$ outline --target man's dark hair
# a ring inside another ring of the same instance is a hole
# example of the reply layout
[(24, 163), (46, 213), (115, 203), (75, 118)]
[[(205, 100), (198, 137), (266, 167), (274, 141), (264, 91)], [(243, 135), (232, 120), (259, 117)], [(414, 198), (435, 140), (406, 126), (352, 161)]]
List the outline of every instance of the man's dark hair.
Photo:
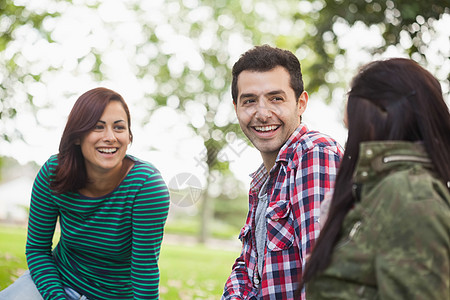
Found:
[(234, 65), (232, 71), (232, 97), (235, 104), (237, 103), (238, 92), (237, 83), (238, 77), (241, 72), (247, 70), (261, 72), (269, 71), (278, 66), (284, 67), (290, 75), (290, 84), (295, 93), (296, 99), (298, 99), (304, 90), (301, 69), (300, 63), (296, 56), (292, 52), (267, 45), (263, 45), (261, 46), (257, 46), (242, 54), (239, 60)]

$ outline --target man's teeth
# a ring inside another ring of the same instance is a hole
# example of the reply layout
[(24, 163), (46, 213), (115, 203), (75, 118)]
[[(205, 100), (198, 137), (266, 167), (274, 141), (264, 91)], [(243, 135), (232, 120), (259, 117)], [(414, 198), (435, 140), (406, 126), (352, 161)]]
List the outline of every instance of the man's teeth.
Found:
[(264, 131), (262, 132), (274, 130), (278, 128), (278, 126), (255, 126), (255, 129), (258, 131)]
[(104, 153), (113, 153), (117, 151), (117, 148), (99, 148), (98, 151)]

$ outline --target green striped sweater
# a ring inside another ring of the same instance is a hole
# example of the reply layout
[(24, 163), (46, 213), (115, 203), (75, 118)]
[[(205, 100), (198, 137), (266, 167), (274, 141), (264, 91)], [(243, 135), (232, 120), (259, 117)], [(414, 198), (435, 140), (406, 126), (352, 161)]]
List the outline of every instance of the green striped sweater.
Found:
[[(163, 234), (163, 230), (169, 207), (169, 195), (167, 187), (158, 170), (150, 164), (131, 156), (127, 156), (136, 163), (121, 183), (115, 190), (105, 196), (94, 198), (75, 193), (55, 194), (49, 189), (49, 179), (54, 172), (57, 164), (57, 158), (55, 154), (43, 166), (36, 177), (32, 191), (26, 250), (27, 261), (33, 280), (44, 299), (67, 299), (63, 290), (63, 285), (71, 287), (91, 300), (100, 299), (158, 299), (159, 292), (159, 276), (158, 261)], [(58, 217), (61, 229), (61, 238), (52, 252), (52, 239)]]

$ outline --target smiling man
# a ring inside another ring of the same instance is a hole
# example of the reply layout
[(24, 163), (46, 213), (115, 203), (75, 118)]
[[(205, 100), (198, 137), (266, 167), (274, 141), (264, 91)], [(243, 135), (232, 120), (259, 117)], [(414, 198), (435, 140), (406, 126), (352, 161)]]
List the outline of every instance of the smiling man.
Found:
[[(252, 180), (249, 193), (249, 210), (246, 222), (239, 237), (243, 245), (241, 254), (236, 260), (230, 276), (226, 282), (222, 299), (293, 299), (298, 286), (306, 258), (319, 234), (319, 226), (320, 204), (326, 192), (332, 189), (343, 151), (336, 141), (316, 131), (310, 131), (301, 121), (301, 117), (307, 106), (308, 94), (304, 91), (300, 64), (295, 55), (288, 51), (264, 45), (255, 47), (243, 54), (233, 67), (232, 95), (235, 109), (240, 126), (244, 133), (261, 154), (263, 163), (252, 176)], [(300, 298), (304, 299), (304, 292)]]

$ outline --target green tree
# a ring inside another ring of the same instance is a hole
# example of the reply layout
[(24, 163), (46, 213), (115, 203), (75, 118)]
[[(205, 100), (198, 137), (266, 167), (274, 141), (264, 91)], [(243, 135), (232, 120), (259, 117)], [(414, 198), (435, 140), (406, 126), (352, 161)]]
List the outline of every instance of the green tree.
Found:
[(444, 92), (449, 93), (448, 87), (450, 78), (449, 71), (439, 72), (439, 68), (449, 64), (450, 52), (447, 46), (435, 49), (433, 53), (429, 53), (435, 45), (431, 43), (437, 34), (435, 26), (436, 22), (450, 14), (450, 0), (417, 1), (401, 0), (316, 0), (314, 1), (300, 1), (299, 10), (294, 10), (292, 17), (296, 22), (305, 22), (310, 25), (302, 38), (294, 38), (297, 42), (293, 47), (305, 53), (312, 53), (312, 59), (308, 59), (306, 63), (307, 69), (306, 74), (310, 74), (308, 87), (310, 91), (317, 91), (320, 87), (328, 86), (328, 99), (330, 99), (334, 87), (346, 85), (350, 77), (346, 74), (354, 74), (355, 70), (345, 68), (342, 63), (336, 67), (336, 62), (348, 61), (355, 58), (343, 59), (347, 51), (339, 44), (342, 33), (341, 27), (362, 25), (374, 29), (380, 33), (382, 40), (380, 44), (368, 46), (363, 50), (373, 58), (379, 57), (390, 47), (394, 46), (403, 49), (406, 54), (427, 68), (435, 74), (440, 74), (440, 80), (446, 87)]
[[(156, 3), (142, 0), (125, 2), (123, 14), (130, 16), (139, 27), (129, 34), (141, 37), (138, 43), (129, 44), (117, 39), (113, 34), (123, 25), (121, 19), (113, 20), (94, 20), (103, 22), (101, 29), (105, 31), (108, 47), (121, 49), (130, 54), (126, 59), (141, 85), (154, 84), (154, 89), (147, 89), (141, 106), (150, 116), (157, 108), (169, 105), (183, 113), (194, 133), (202, 138), (205, 151), (199, 154), (207, 181), (202, 198), (200, 240), (205, 241), (209, 235), (209, 222), (214, 212), (214, 202), (209, 192), (209, 186), (215, 181), (222, 181), (229, 177), (229, 162), (222, 157), (224, 147), (239, 138), (240, 132), (233, 113), (222, 113), (224, 106), (232, 107), (229, 87), (230, 79), (230, 67), (242, 52), (253, 45), (273, 41), (274, 34), (260, 26), (265, 20), (260, 11), (254, 9), (254, 1), (243, 4), (240, 0), (224, 1), (201, 0), (193, 1), (170, 0)], [(11, 47), (6, 43), (2, 53), (1, 62), (4, 67), (2, 107), (5, 112), (1, 117), (3, 122), (15, 117), (18, 109), (17, 96), (14, 95), (18, 87), (26, 92), (32, 82), (44, 82), (43, 77), (50, 72), (61, 72), (65, 68), (63, 63), (51, 66), (39, 73), (31, 69), (19, 49)], [(63, 3), (54, 10), (59, 13), (34, 13), (25, 6), (17, 6), (10, 0), (5, 14), (25, 16), (23, 19), (11, 18), (10, 35), (9, 41), (14, 41), (15, 32), (24, 28), (36, 33), (33, 38), (44, 40), (48, 43), (60, 43), (54, 36), (58, 22), (64, 19), (70, 1), (53, 1)], [(79, 65), (87, 65), (91, 80), (98, 82), (106, 82), (110, 79), (103, 49), (92, 41), (95, 34), (91, 26), (85, 36), (86, 42), (83, 46), (87, 50), (76, 57)], [(41, 109), (33, 101), (33, 95), (26, 93), (27, 101), (20, 105), (30, 110)], [(90, 10), (98, 11), (101, 16), (104, 2), (88, 1)], [(275, 10), (275, 6), (268, 1), (269, 10)], [(73, 68), (72, 72), (81, 73), (80, 68)], [(4, 134), (3, 139), (11, 139), (9, 135)], [(7, 52), (13, 54), (6, 57)], [(21, 137), (17, 134), (14, 139)], [(37, 20), (33, 22), (31, 16)], [(9, 76), (15, 73), (19, 75)]]
[[(125, 2), (113, 2), (123, 5), (123, 11), (115, 18), (109, 19), (102, 17), (107, 1), (77, 1), (49, 0), (47, 9), (31, 1), (19, 6), (20, 1), (0, 0), (0, 137), (7, 141), (21, 138), (21, 132), (6, 124), (24, 110), (37, 111), (52, 103), (37, 103), (31, 88), (35, 83), (50, 84), (49, 74), (61, 74), (69, 72), (97, 83), (108, 82), (111, 78), (109, 67), (110, 59), (104, 55), (111, 49), (121, 49), (129, 68), (139, 84), (146, 87), (141, 107), (149, 116), (160, 107), (169, 106), (180, 112), (193, 132), (203, 140), (204, 152), (198, 154), (207, 179), (201, 207), (202, 224), (200, 240), (205, 241), (209, 234), (208, 223), (214, 212), (214, 198), (229, 199), (229, 162), (224, 155), (224, 148), (242, 137), (232, 110), (230, 91), (231, 67), (241, 53), (254, 45), (267, 43), (294, 51), (301, 61), (307, 90), (311, 93), (319, 92), (324, 99), (330, 101), (333, 89), (347, 86), (349, 77), (356, 71), (345, 64), (349, 59), (347, 51), (341, 44), (343, 29), (361, 25), (379, 30), (382, 40), (379, 44), (363, 49), (371, 57), (375, 57), (393, 45), (403, 47), (407, 54), (424, 65), (436, 31), (433, 24), (450, 13), (448, 1), (368, 0), (301, 0), (258, 1), (254, 0), (174, 0), (160, 1), (132, 0)], [(90, 16), (95, 24), (81, 29), (77, 28), (73, 32), (83, 31), (85, 41), (80, 52), (73, 57), (68, 65), (77, 64), (69, 69), (63, 61), (47, 63), (40, 61), (30, 62), (24, 54), (19, 39), (55, 46), (63, 43), (57, 36), (58, 24), (66, 18), (69, 8), (77, 5), (83, 9), (82, 13)], [(450, 55), (448, 49), (437, 53), (438, 61), (448, 61)], [(124, 30), (136, 39), (119, 40), (117, 32)], [(208, 188), (218, 183), (225, 182), (219, 195)], [(105, 46), (99, 46), (98, 39), (105, 39)], [(448, 85), (448, 71), (442, 79)], [(132, 26), (122, 26), (131, 19)], [(223, 215), (223, 202), (218, 215)]]
[(10, 0), (0, 0), (0, 118), (1, 138), (8, 141), (12, 139), (21, 138), (21, 133), (13, 128), (11, 129), (4, 125), (7, 120), (15, 117), (20, 106), (24, 104), (28, 108), (33, 108), (33, 99), (30, 94), (25, 92), (23, 101), (17, 101), (17, 95), (23, 86), (23, 82), (35, 82), (40, 80), (40, 73), (36, 73), (27, 68), (26, 64), (21, 58), (20, 49), (10, 51), (6, 51), (11, 44), (16, 38), (17, 31), (27, 28), (37, 36), (33, 37), (41, 39), (51, 42), (50, 34), (43, 29), (43, 21), (47, 18), (57, 17), (58, 13), (51, 13), (44, 11), (38, 12), (29, 10), (23, 5), (16, 5), (14, 1)]
[[(214, 213), (214, 199), (210, 193), (210, 185), (215, 181), (223, 181), (229, 172), (229, 162), (221, 158), (223, 148), (242, 135), (233, 115), (221, 115), (222, 105), (231, 106), (230, 87), (231, 78), (230, 67), (238, 57), (232, 57), (234, 48), (243, 49), (242, 44), (247, 44), (248, 48), (263, 41), (263, 32), (258, 30), (259, 26), (265, 19), (250, 5), (248, 9), (242, 8), (242, 1), (237, 0), (227, 1), (218, 1), (206, 0), (194, 2), (190, 6), (188, 1), (175, 1), (165, 2), (166, 13), (164, 21), (166, 32), (176, 32), (180, 40), (187, 40), (195, 45), (195, 52), (191, 56), (197, 61), (183, 61), (181, 52), (164, 51), (164, 36), (158, 35), (161, 27), (145, 17), (147, 12), (137, 10), (139, 19), (148, 38), (137, 49), (137, 53), (144, 52), (149, 43), (154, 43), (158, 49), (156, 57), (139, 68), (138, 76), (146, 76), (150, 73), (159, 82), (155, 93), (147, 94), (147, 98), (154, 99), (158, 105), (166, 105), (169, 97), (175, 99), (176, 109), (184, 111), (190, 119), (189, 125), (198, 137), (202, 137), (205, 151), (199, 155), (203, 159), (207, 183), (201, 201), (201, 215), (200, 241), (205, 242), (209, 235), (209, 223)], [(265, 32), (265, 39), (273, 39), (273, 33)], [(155, 63), (160, 67), (152, 68)], [(191, 114), (194, 106), (196, 113)], [(227, 198), (220, 195), (215, 198)], [(224, 189), (221, 193), (226, 194)]]

